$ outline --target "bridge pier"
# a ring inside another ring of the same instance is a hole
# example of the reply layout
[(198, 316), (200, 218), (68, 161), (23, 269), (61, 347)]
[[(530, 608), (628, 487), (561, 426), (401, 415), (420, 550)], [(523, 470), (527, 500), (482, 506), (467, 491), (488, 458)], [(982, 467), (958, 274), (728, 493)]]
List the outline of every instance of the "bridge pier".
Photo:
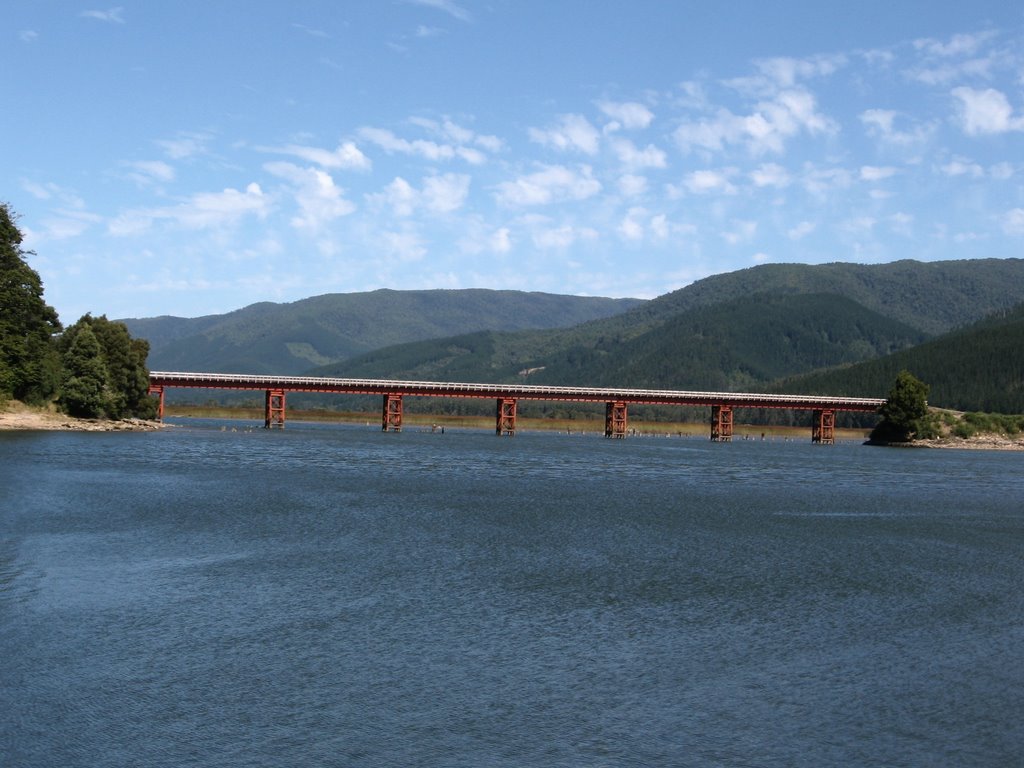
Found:
[(830, 409), (817, 409), (813, 411), (812, 420), (812, 443), (821, 444), (834, 444), (835, 411)]
[(515, 436), (516, 425), (517, 400), (512, 398), (497, 398), (496, 419), (496, 435), (500, 436), (504, 435)]
[(626, 402), (621, 401), (615, 401), (606, 403), (606, 420), (605, 437), (621, 439), (625, 437), (628, 423)]
[(165, 397), (164, 386), (160, 385), (150, 385), (148, 389), (148, 395), (158, 395), (157, 415), (156, 416), (157, 421), (162, 422), (164, 417)]
[(383, 399), (382, 422), (382, 431), (386, 432), (389, 431), (400, 432), (402, 428), (402, 417), (403, 411), (402, 396), (394, 394), (384, 394)]
[(281, 389), (266, 389), (265, 412), (265, 428), (269, 429), (274, 428), (278, 428), (283, 429), (285, 425), (285, 390)]
[(719, 442), (731, 442), (733, 434), (733, 414), (732, 407), (727, 405), (712, 405), (711, 440)]

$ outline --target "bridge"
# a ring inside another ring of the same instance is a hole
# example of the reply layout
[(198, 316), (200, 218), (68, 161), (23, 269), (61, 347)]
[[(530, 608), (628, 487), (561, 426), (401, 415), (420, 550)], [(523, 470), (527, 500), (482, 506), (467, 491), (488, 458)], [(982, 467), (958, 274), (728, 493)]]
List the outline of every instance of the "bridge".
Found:
[(810, 410), (812, 443), (834, 444), (835, 415), (840, 411), (869, 413), (877, 411), (885, 399), (771, 394), (575, 387), (538, 385), (462, 383), (181, 372), (151, 372), (149, 392), (159, 397), (158, 418), (163, 419), (165, 390), (169, 388), (193, 388), (259, 391), (265, 392), (265, 427), (284, 428), (286, 418), (286, 392), (377, 395), (382, 397), (381, 425), (383, 431), (401, 431), (404, 397), (466, 398), (493, 399), (496, 403), (496, 435), (514, 435), (516, 430), (517, 403), (522, 400), (604, 403), (606, 407), (605, 436), (611, 438), (624, 438), (628, 432), (628, 405), (702, 406), (711, 408), (711, 441), (731, 441), (733, 433), (733, 410), (739, 408)]

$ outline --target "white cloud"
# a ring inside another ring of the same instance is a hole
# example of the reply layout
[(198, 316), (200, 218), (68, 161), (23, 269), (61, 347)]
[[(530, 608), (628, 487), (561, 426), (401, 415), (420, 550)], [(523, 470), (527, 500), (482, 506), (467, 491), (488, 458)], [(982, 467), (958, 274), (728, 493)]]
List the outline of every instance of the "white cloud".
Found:
[(387, 152), (419, 156), (432, 161), (453, 159), (456, 155), (455, 148), (447, 144), (439, 144), (432, 141), (420, 140), (411, 141), (397, 137), (391, 130), (369, 127), (359, 129), (359, 135), (367, 141), (378, 146)]
[(424, 178), (422, 190), (417, 190), (403, 178), (397, 177), (386, 187), (383, 193), (366, 196), (371, 203), (384, 203), (391, 206), (393, 214), (400, 217), (408, 217), (420, 209), (435, 214), (451, 213), (462, 207), (468, 195), (471, 178), (467, 175), (451, 174)]
[(643, 194), (647, 189), (648, 185), (646, 177), (634, 174), (624, 174), (619, 178), (618, 183), (619, 190), (623, 195), (631, 197)]
[(665, 168), (667, 164), (667, 157), (665, 152), (651, 144), (643, 149), (638, 149), (630, 140), (619, 138), (612, 141), (612, 148), (624, 168), (631, 171), (641, 170), (647, 168)]
[(391, 206), (393, 215), (401, 217), (407, 217), (412, 215), (418, 203), (418, 193), (406, 180), (397, 176), (385, 189), (383, 193), (376, 195), (369, 195), (368, 199), (372, 202), (384, 202)]
[(892, 167), (882, 167), (865, 165), (860, 168), (859, 176), (862, 181), (873, 182), (880, 181), (892, 177), (897, 173), (897, 169)]
[(563, 151), (578, 151), (588, 155), (595, 155), (598, 151), (600, 134), (597, 130), (585, 117), (576, 114), (560, 115), (555, 125), (547, 129), (528, 128), (528, 134), (531, 141)]
[(1017, 208), (1007, 211), (1001, 218), (1002, 226), (1005, 233), (1014, 236), (1020, 236), (1024, 235), (1024, 208)]
[(93, 19), (108, 23), (124, 24), (123, 11), (123, 7), (116, 7), (105, 10), (89, 10), (83, 11), (79, 14), (81, 17)]
[(467, 22), (471, 20), (471, 14), (452, 0), (406, 0), (406, 2), (431, 8), (444, 12), (461, 21)]
[(1002, 162), (992, 165), (989, 169), (989, 173), (990, 177), (996, 180), (1007, 180), (1013, 177), (1015, 170), (1013, 166), (1007, 162)]
[(619, 102), (603, 101), (596, 103), (600, 110), (613, 121), (607, 127), (614, 131), (621, 127), (630, 130), (634, 130), (647, 128), (655, 116), (645, 105), (635, 102)]
[(732, 230), (721, 232), (721, 236), (728, 244), (735, 245), (744, 242), (750, 241), (756, 233), (757, 229), (757, 221), (737, 220), (732, 222), (733, 226)]
[(803, 133), (811, 135), (834, 132), (836, 127), (834, 122), (817, 111), (815, 97), (804, 89), (791, 89), (780, 92), (770, 99), (756, 104), (750, 115), (737, 115), (726, 109), (719, 109), (711, 119), (683, 122), (673, 135), (682, 150), (688, 152), (694, 149), (720, 151), (731, 145), (744, 146), (754, 156), (768, 152), (781, 154), (787, 141)]
[(914, 216), (904, 212), (897, 212), (888, 217), (891, 228), (895, 233), (910, 237), (912, 234), (912, 225), (914, 221)]
[(1024, 130), (1024, 116), (1014, 116), (1012, 108), (1006, 96), (1000, 91), (991, 88), (978, 90), (967, 87), (959, 87), (952, 90), (952, 94), (958, 101), (958, 113), (964, 132), (972, 136)]
[(785, 168), (780, 165), (772, 163), (767, 163), (750, 172), (750, 177), (756, 187), (770, 187), (783, 188), (787, 186), (791, 183), (791, 178), (789, 173)]
[(859, 117), (869, 135), (887, 144), (897, 146), (910, 146), (922, 143), (931, 137), (935, 130), (935, 124), (918, 124), (908, 129), (902, 130), (897, 129), (895, 125), (896, 121), (905, 122), (909, 119), (893, 110), (871, 109), (861, 113)]
[(600, 236), (596, 230), (586, 227), (577, 228), (571, 225), (564, 225), (560, 227), (539, 230), (533, 233), (532, 238), (534, 245), (541, 250), (562, 249), (568, 248), (580, 240), (595, 240)]
[(624, 240), (637, 242), (643, 240), (645, 235), (645, 229), (641, 218), (646, 216), (646, 211), (641, 208), (632, 208), (621, 221), (618, 227), (618, 231), (620, 235)]
[(335, 150), (326, 150), (321, 148), (292, 144), (277, 148), (265, 148), (265, 151), (289, 155), (314, 163), (328, 169), (346, 169), (367, 170), (371, 168), (372, 163), (353, 142), (341, 142)]
[(978, 178), (984, 176), (985, 172), (981, 166), (967, 159), (959, 157), (954, 157), (950, 162), (940, 167), (940, 171), (945, 175), (950, 177), (967, 176)]
[(593, 196), (601, 190), (601, 184), (593, 176), (590, 166), (583, 165), (577, 171), (559, 165), (545, 166), (537, 172), (497, 185), (497, 201), (503, 205), (520, 206), (540, 205), (562, 201), (579, 201)]
[(229, 188), (217, 193), (196, 193), (179, 205), (126, 211), (111, 222), (108, 228), (111, 235), (122, 236), (140, 233), (148, 229), (155, 221), (164, 220), (188, 229), (207, 229), (234, 225), (243, 217), (253, 215), (264, 218), (270, 211), (271, 203), (258, 184), (250, 183), (244, 192)]
[(940, 57), (959, 56), (967, 56), (975, 54), (982, 45), (992, 39), (996, 34), (991, 31), (975, 33), (962, 33), (954, 34), (947, 43), (930, 38), (917, 39), (913, 43), (914, 47), (929, 54)]
[(126, 164), (130, 169), (129, 178), (143, 186), (155, 183), (173, 181), (176, 175), (173, 167), (162, 161), (135, 161)]
[(291, 183), (295, 201), (301, 213), (290, 220), (293, 227), (316, 232), (335, 219), (348, 215), (355, 210), (355, 205), (344, 197), (344, 190), (336, 186), (332, 177), (325, 171), (314, 168), (302, 168), (286, 162), (267, 163), (264, 168), (270, 173)]
[(208, 144), (212, 139), (211, 135), (204, 133), (196, 133), (186, 132), (173, 139), (159, 140), (155, 142), (172, 159), (184, 159), (206, 153)]
[(404, 263), (419, 261), (427, 254), (427, 248), (419, 234), (411, 230), (387, 231), (379, 233), (378, 238), (380, 246), (386, 256), (391, 256)]
[(18, 34), (19, 40), (25, 43), (32, 43), (36, 41), (39, 37), (38, 33), (32, 30), (21, 30)]
[(432, 176), (425, 179), (422, 194), (423, 205), (429, 211), (435, 213), (451, 213), (462, 207), (468, 195), (470, 184), (470, 179), (468, 175), (453, 174), (449, 173), (439, 176)]
[(800, 240), (815, 231), (816, 227), (814, 223), (807, 221), (803, 221), (787, 231), (787, 235), (790, 239), (795, 241)]
[(701, 170), (692, 172), (683, 178), (683, 183), (684, 188), (694, 194), (707, 194), (712, 193), (733, 194), (737, 191), (728, 178), (736, 173), (736, 168), (727, 168), (720, 171), (712, 170)]

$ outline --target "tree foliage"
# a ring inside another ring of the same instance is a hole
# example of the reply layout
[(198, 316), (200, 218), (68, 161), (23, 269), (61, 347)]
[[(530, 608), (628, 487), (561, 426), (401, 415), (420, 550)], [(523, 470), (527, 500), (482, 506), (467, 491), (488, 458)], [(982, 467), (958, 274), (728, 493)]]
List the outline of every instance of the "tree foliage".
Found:
[(147, 418), (155, 415), (155, 403), (148, 395), (149, 374), (145, 366), (150, 345), (144, 339), (132, 339), (125, 324), (86, 315), (58, 337), (61, 327), (56, 311), (43, 301), (43, 288), (41, 278), (26, 262), (22, 234), (8, 205), (0, 202), (0, 399), (11, 397), (33, 404), (45, 404), (56, 399), (64, 410), (75, 416), (121, 418), (132, 416)]
[(884, 443), (901, 442), (908, 442), (921, 433), (925, 426), (925, 420), (929, 412), (927, 399), (929, 387), (912, 375), (909, 371), (903, 370), (897, 375), (896, 380), (883, 405), (879, 410), (882, 419), (871, 434), (871, 441)]
[(59, 361), (52, 337), (61, 328), (56, 311), (45, 303), (40, 276), (26, 263), (25, 256), (29, 253), (21, 248), (23, 237), (15, 223), (16, 217), (6, 203), (0, 203), (0, 396), (12, 397), (31, 403), (41, 403), (53, 396), (59, 383)]
[(95, 317), (87, 314), (61, 336), (60, 346), (63, 352), (64, 376), (61, 403), (71, 414), (89, 417), (123, 418), (130, 417), (151, 418), (155, 412), (155, 403), (148, 395), (149, 377), (146, 362), (149, 346), (144, 339), (132, 339), (124, 323), (109, 321), (105, 316)]

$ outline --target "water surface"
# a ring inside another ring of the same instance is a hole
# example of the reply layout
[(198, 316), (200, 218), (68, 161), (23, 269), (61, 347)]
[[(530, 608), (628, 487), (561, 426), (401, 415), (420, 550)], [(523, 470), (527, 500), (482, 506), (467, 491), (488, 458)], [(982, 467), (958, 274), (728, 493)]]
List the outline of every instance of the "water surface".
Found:
[(540, 433), (504, 438), (481, 432), (382, 434), (371, 428), (294, 424), (282, 432), (221, 430), (219, 422), (182, 422), (189, 426), (150, 434), (0, 433), (0, 764), (7, 766), (819, 766), (823, 765), (1000, 766), (1017, 764), (1024, 749), (1024, 456), (1014, 453), (899, 450), (754, 441), (720, 444), (682, 438), (605, 439)]

